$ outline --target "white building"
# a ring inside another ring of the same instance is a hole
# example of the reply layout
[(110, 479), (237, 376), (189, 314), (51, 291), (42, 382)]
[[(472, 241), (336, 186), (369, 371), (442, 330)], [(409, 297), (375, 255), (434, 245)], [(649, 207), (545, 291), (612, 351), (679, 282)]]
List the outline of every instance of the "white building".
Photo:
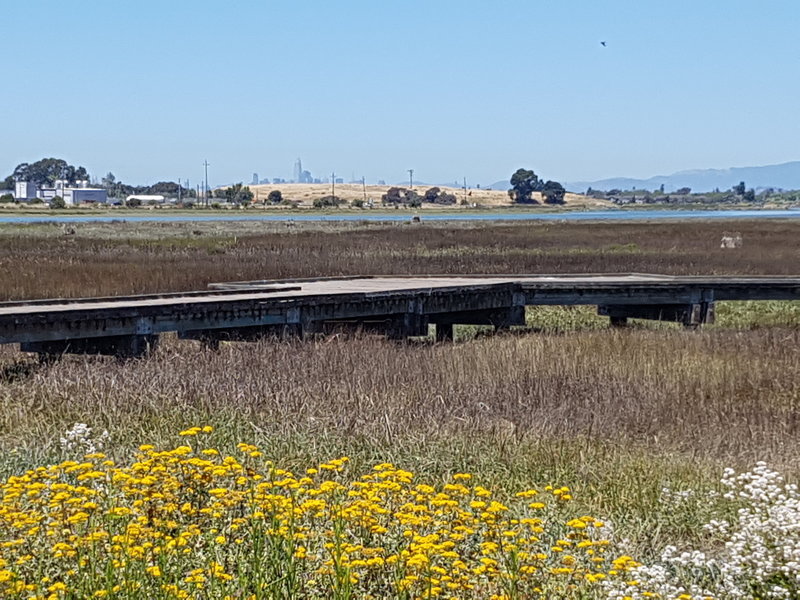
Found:
[(15, 199), (18, 201), (25, 201), (37, 198), (38, 188), (33, 184), (29, 182), (17, 181), (15, 187)]
[(138, 200), (144, 203), (164, 203), (166, 199), (163, 195), (134, 194), (126, 197), (126, 202), (133, 200)]
[(77, 181), (75, 186), (67, 186), (67, 182), (63, 180), (56, 180), (54, 187), (49, 188), (39, 187), (35, 183), (24, 181), (17, 181), (15, 188), (15, 197), (17, 201), (28, 201), (38, 198), (46, 201), (51, 200), (57, 196), (62, 197), (67, 205), (77, 205), (85, 202), (106, 203), (108, 199), (106, 190), (101, 188), (90, 188), (88, 180)]

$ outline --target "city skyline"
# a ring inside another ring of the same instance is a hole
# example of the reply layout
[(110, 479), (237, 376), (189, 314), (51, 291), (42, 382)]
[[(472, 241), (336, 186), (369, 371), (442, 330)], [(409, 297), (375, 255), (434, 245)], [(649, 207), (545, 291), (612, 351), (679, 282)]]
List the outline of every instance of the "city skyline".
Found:
[(702, 3), (573, 2), (554, 5), (513, 0), (489, 5), (474, 1), (380, 3), (352, 0), (344, 4), (275, 2), (222, 7), (209, 1), (112, 3), (88, 0), (72, 11), (61, 11), (54, 0), (6, 6), (4, 40), (15, 51), (0, 58), (10, 89), (2, 101), (6, 144), (0, 147), (0, 163), (11, 169), (18, 163), (53, 156), (84, 165), (97, 178), (109, 171), (134, 184), (181, 178), (200, 181), (206, 157), (210, 163), (210, 184), (249, 181), (248, 172), (289, 179), (292, 162), (299, 155), (319, 178), (334, 171), (389, 182), (401, 181), (411, 167), (422, 181), (437, 182), (463, 178), (487, 185), (523, 166), (551, 179), (569, 181), (628, 176), (644, 178), (681, 170), (774, 164), (800, 159), (794, 98), (800, 94), (794, 27), (800, 20), (800, 5), (786, 0), (773, 1), (766, 10), (744, 0), (719, 5)]

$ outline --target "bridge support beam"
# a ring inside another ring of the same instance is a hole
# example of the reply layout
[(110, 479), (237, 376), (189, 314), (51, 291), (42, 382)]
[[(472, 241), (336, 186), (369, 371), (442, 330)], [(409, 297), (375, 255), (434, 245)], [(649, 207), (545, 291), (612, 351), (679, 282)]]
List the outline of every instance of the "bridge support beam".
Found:
[(221, 342), (253, 342), (268, 337), (283, 339), (301, 336), (300, 325), (296, 323), (289, 324), (211, 329), (182, 331), (178, 333), (178, 338), (199, 341), (208, 348), (214, 350), (218, 349)]
[(144, 356), (150, 353), (157, 347), (159, 336), (154, 334), (144, 334), (140, 335), (126, 335), (34, 342), (24, 342), (20, 344), (20, 350), (24, 352), (36, 352), (41, 359), (50, 361), (64, 354), (75, 354), (108, 355), (120, 358), (136, 358)]
[(409, 337), (428, 336), (429, 319), (424, 315), (415, 313), (405, 313), (391, 317), (387, 322), (385, 331), (388, 338), (394, 340), (403, 340)]
[(436, 339), (441, 342), (453, 340), (453, 325), (489, 325), (494, 327), (496, 331), (505, 330), (513, 326), (525, 326), (525, 309), (523, 305), (497, 309), (469, 311), (464, 311), (431, 315), (429, 320), (436, 325)]
[(435, 328), (436, 341), (441, 343), (445, 342), (454, 341), (454, 323), (441, 323), (436, 323)]
[(714, 323), (714, 302), (698, 302), (687, 304), (663, 304), (653, 305), (647, 304), (625, 305), (604, 305), (598, 306), (598, 314), (610, 317), (610, 324), (615, 327), (626, 326), (628, 318), (632, 318), (652, 320), (678, 322), (689, 328), (696, 328), (704, 324)]

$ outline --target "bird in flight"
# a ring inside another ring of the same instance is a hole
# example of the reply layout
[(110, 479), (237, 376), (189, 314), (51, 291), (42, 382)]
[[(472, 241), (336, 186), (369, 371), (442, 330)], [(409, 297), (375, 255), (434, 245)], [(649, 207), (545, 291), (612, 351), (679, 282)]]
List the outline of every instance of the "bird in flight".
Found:
[(603, 47), (606, 47), (607, 45), (608, 44), (604, 41), (602, 41), (600, 42)]

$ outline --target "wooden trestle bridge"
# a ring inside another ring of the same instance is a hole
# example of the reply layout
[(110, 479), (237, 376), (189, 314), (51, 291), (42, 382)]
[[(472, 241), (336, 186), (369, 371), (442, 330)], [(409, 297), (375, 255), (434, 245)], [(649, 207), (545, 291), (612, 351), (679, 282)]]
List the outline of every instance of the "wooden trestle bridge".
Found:
[(202, 291), (120, 297), (35, 300), (0, 303), (0, 344), (19, 344), (21, 350), (51, 357), (66, 353), (110, 354), (122, 357), (142, 356), (155, 346), (161, 333), (176, 332), (180, 338), (199, 340), (213, 346), (222, 341), (247, 341), (267, 335), (313, 335), (334, 327), (352, 327), (381, 332), (394, 339), (426, 335), (433, 324), (439, 341), (452, 339), (455, 324), (491, 325), (499, 329), (525, 324), (525, 307), (541, 305), (593, 305), (615, 325), (622, 325), (630, 318), (676, 321), (692, 328), (713, 321), (714, 303), (721, 300), (800, 300), (800, 277), (693, 277), (638, 274), (598, 274), (594, 275), (523, 276), (513, 275), (363, 277), (218, 283)]

